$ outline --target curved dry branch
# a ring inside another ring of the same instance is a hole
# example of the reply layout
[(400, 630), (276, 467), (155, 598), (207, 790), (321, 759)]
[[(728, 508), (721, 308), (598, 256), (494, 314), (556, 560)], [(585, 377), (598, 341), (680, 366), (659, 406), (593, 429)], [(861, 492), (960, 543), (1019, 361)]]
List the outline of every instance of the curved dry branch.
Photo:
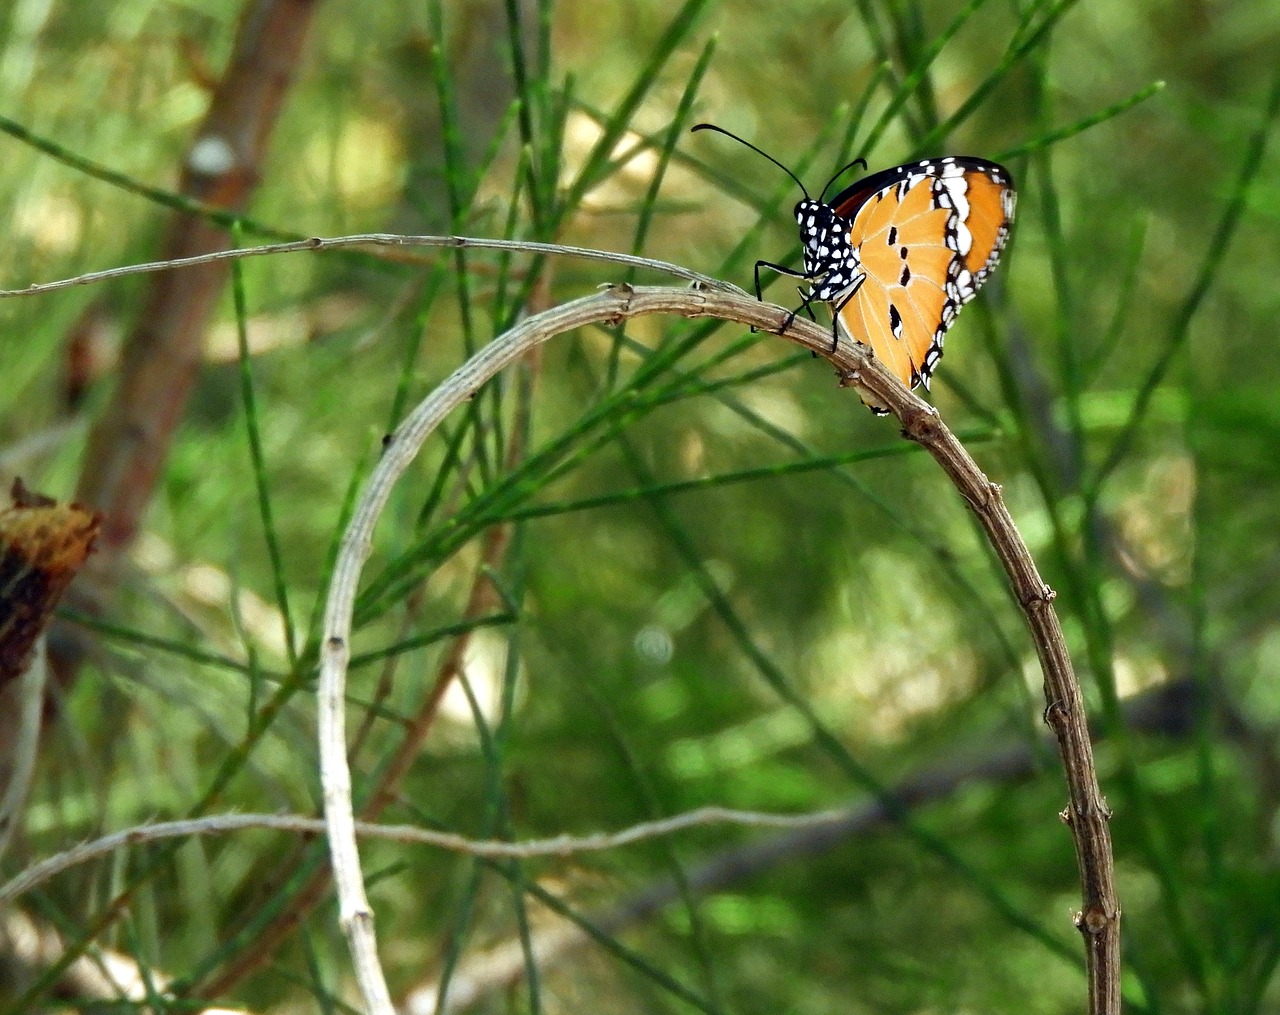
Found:
[[(476, 840), (463, 835), (406, 825), (384, 825), (359, 820), (354, 824), (360, 836), (408, 844), (425, 845), (477, 858), (528, 860), (543, 857), (561, 858), (580, 853), (613, 850), (691, 829), (723, 824), (757, 829), (822, 830), (846, 827), (852, 812), (847, 808), (790, 814), (738, 810), (711, 805), (632, 825), (620, 830), (515, 842), (504, 840)], [(235, 834), (247, 830), (274, 830), (308, 837), (325, 832), (324, 822), (309, 815), (275, 814), (224, 814), (133, 826), (77, 845), (36, 863), (0, 886), (0, 909), (76, 866), (108, 857), (120, 850), (174, 838)]]
[(347, 937), (368, 1011), (393, 1012), (377, 954), (372, 915), (361, 874), (344, 733), (344, 698), (354, 604), (363, 565), (371, 550), (373, 530), (394, 486), (436, 426), (494, 375), (531, 348), (559, 334), (590, 324), (614, 324), (649, 313), (720, 318), (779, 334), (787, 324), (785, 337), (831, 360), (843, 385), (856, 388), (866, 401), (885, 407), (902, 422), (904, 436), (925, 446), (975, 512), (1005, 568), (1032, 635), (1044, 675), (1046, 720), (1056, 736), (1066, 773), (1069, 803), (1062, 815), (1074, 837), (1084, 902), (1075, 922), (1085, 941), (1089, 981), (1089, 1011), (1094, 1015), (1119, 1015), (1119, 915), (1106, 805), (1098, 785), (1081, 694), (1053, 605), (1054, 592), (1043, 582), (995, 483), (991, 483), (927, 403), (908, 391), (861, 346), (845, 342), (832, 352), (830, 331), (791, 317), (784, 309), (716, 288), (645, 288), (615, 286), (529, 318), (482, 349), (419, 404), (389, 440), (344, 535), (326, 606), (319, 686), (319, 732), (325, 815), (343, 930)]

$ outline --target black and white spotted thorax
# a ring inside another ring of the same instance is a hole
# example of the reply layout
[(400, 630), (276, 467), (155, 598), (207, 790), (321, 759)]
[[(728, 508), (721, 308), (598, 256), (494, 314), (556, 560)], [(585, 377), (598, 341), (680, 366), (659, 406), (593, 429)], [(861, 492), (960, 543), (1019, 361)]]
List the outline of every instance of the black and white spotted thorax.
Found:
[(833, 302), (864, 277), (857, 250), (853, 244), (850, 221), (838, 215), (832, 206), (817, 200), (807, 198), (796, 204), (795, 213), (803, 245), (804, 276), (814, 285), (806, 299)]

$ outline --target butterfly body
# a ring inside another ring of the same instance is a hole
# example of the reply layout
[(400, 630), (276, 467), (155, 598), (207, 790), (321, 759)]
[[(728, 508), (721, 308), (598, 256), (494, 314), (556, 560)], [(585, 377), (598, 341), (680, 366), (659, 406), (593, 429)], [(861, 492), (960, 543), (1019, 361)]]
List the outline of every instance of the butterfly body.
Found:
[(857, 248), (851, 244), (848, 223), (842, 221), (831, 206), (813, 199), (805, 199), (797, 204), (795, 214), (803, 242), (804, 277), (814, 283), (805, 300), (835, 301), (865, 278)]

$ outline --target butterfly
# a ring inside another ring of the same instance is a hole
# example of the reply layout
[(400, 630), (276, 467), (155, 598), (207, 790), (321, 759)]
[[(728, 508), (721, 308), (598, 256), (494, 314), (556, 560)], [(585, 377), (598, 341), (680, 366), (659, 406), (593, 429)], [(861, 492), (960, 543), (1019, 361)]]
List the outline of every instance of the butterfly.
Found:
[(1011, 175), (1003, 166), (977, 157), (953, 156), (912, 162), (865, 176), (826, 202), (826, 190), (848, 169), (867, 163), (858, 158), (835, 175), (817, 200), (811, 198), (799, 179), (781, 163), (757, 147), (712, 124), (698, 124), (692, 130), (711, 129), (735, 139), (781, 167), (799, 185), (805, 196), (794, 208), (802, 244), (804, 271), (758, 260), (755, 270), (756, 295), (761, 298), (760, 268), (801, 279), (810, 289), (800, 288), (802, 302), (787, 323), (802, 309), (812, 317), (812, 302), (829, 303), (833, 319), (833, 352), (842, 336), (870, 347), (875, 355), (909, 389), (929, 382), (942, 353), (943, 339), (962, 306), (974, 297), (995, 267), (1010, 232), (1017, 200)]

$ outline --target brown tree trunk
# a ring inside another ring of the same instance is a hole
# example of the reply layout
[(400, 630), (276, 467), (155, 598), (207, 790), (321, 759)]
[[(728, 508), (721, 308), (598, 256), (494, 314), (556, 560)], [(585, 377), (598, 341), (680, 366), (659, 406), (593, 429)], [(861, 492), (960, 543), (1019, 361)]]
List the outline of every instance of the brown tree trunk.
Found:
[[(132, 544), (163, 469), (201, 364), (204, 338), (230, 272), (226, 262), (154, 274), (149, 279), (140, 314), (124, 345), (118, 386), (89, 436), (76, 499), (104, 513), (98, 554), (75, 605), (93, 612), (114, 590), (119, 558)], [(184, 197), (235, 213), (247, 207), (261, 177), (268, 144), (302, 52), (317, 0), (250, 0), (243, 10), (229, 66), (213, 94), (210, 108), (185, 156), (179, 188)], [(180, 258), (227, 248), (229, 233), (195, 214), (175, 212), (167, 227), (160, 259)], [(84, 649), (64, 631), (50, 643), (54, 671), (63, 689), (74, 679)]]

